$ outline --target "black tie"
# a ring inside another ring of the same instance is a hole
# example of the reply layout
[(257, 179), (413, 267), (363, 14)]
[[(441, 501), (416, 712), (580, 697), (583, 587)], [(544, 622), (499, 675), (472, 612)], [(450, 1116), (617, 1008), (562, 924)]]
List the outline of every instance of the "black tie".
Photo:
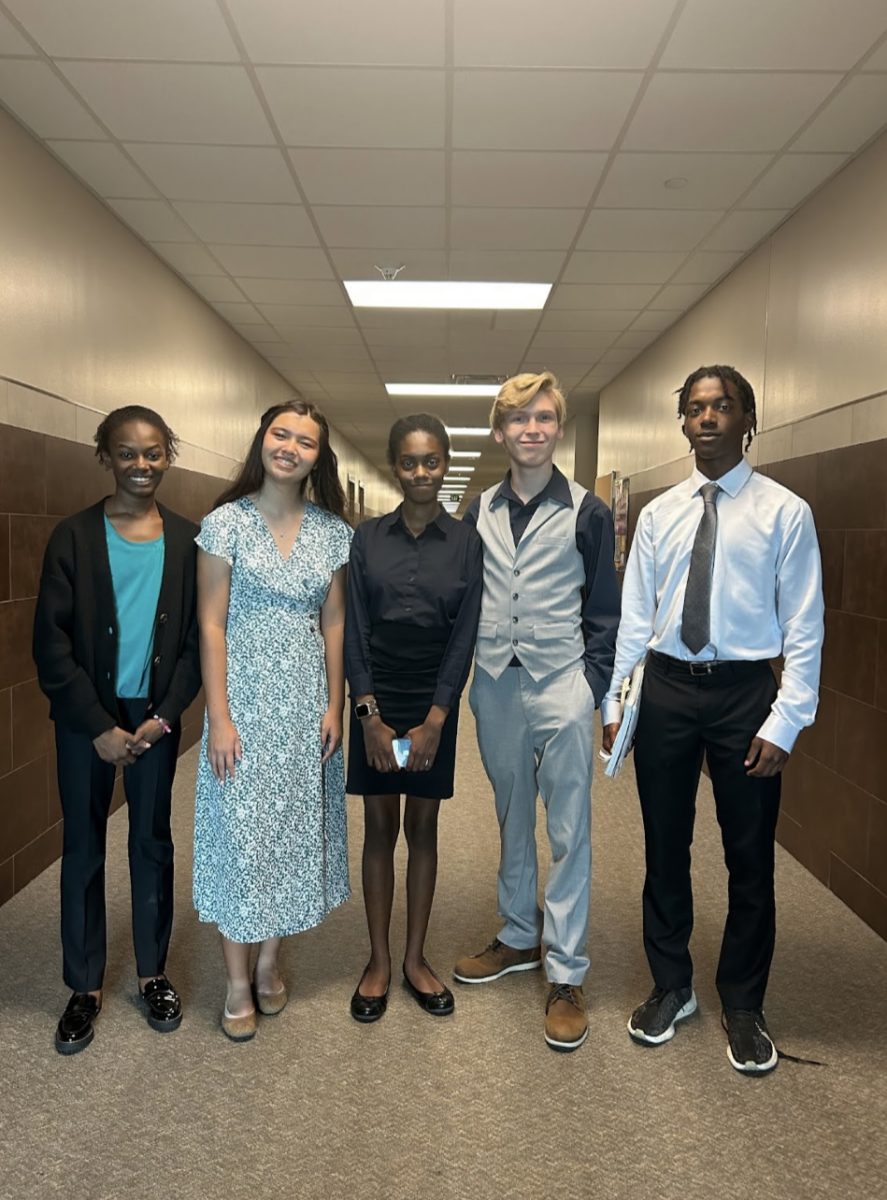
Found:
[(686, 588), (682, 618), (681, 637), (686, 646), (695, 654), (710, 642), (710, 610), (712, 577), (717, 525), (716, 499), (720, 489), (717, 483), (711, 482), (702, 486), (700, 490), (704, 503), (704, 511), (697, 530), (693, 546)]

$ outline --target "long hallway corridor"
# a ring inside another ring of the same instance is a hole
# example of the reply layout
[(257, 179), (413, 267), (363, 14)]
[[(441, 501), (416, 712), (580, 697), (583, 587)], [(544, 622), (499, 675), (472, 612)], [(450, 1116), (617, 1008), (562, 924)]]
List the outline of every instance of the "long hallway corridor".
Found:
[[(349, 1017), (348, 1000), (367, 955), (359, 881), (361, 806), (350, 799), (353, 899), (318, 929), (290, 940), (283, 956), (292, 1000), (280, 1017), (263, 1019), (256, 1040), (241, 1046), (226, 1041), (218, 1026), (225, 985), (215, 930), (198, 923), (190, 903), (192, 803), (198, 746), (181, 760), (176, 792), (177, 914), (169, 971), (187, 1006), (181, 1031), (163, 1038), (149, 1030), (137, 1007), (130, 946), (124, 812), (112, 818), (109, 836), (109, 975), (95, 1042), (86, 1053), (65, 1060), (53, 1050), (52, 1034), (63, 1000), (57, 930), (58, 863), (0, 909), (0, 1063), (0, 1198), (34, 1200), (57, 1196), (111, 1200), (140, 1195), (235, 1200), (268, 1197), (440, 1200), (568, 1196), (623, 1200), (878, 1200), (887, 1180), (887, 1044), (883, 1032), (887, 966), (886, 943), (778, 846), (779, 935), (766, 1015), (783, 1050), (827, 1063), (820, 1067), (785, 1062), (766, 1079), (740, 1078), (727, 1062), (713, 977), (724, 908), (725, 879), (708, 783), (702, 780), (694, 867), (697, 923), (693, 944), (701, 1013), (656, 1051), (630, 1043), (625, 1019), (650, 987), (640, 937), (642, 838), (632, 773), (595, 783), (590, 1037), (575, 1055), (554, 1055), (542, 1040), (543, 981), (538, 973), (514, 975), (492, 985), (457, 990), (454, 1019), (429, 1019), (394, 981), (388, 1013), (376, 1026), (360, 1026)], [(468, 712), (464, 711), (456, 797), (443, 805), (440, 877), (429, 945), (431, 961), (443, 975), (462, 951), (479, 949), (495, 931), (496, 823)], [(393, 929), (394, 959), (403, 940), (403, 903), (399, 889)]]

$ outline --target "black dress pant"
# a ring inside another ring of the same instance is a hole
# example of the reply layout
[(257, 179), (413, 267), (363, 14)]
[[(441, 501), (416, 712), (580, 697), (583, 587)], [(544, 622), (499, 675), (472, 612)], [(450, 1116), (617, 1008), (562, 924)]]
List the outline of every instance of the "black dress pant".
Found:
[[(61, 876), (61, 928), (64, 981), (72, 990), (82, 992), (97, 990), (102, 986), (106, 957), (105, 874), (106, 832), (115, 779), (115, 767), (100, 760), (89, 737), (56, 724), (57, 770), (64, 824)], [(145, 977), (163, 973), (171, 932), (173, 909), (173, 848), (170, 825), (171, 799), (181, 728), (179, 723), (122, 773), (129, 814), (128, 846), (131, 884), (133, 935), (138, 976)], [(145, 700), (120, 700), (122, 727), (133, 731), (146, 716)]]
[(646, 875), (643, 897), (644, 944), (655, 984), (668, 990), (691, 986), (693, 969), (688, 946), (693, 924), (693, 904), (690, 871), (696, 796), (703, 755), (707, 758), (728, 873), (728, 912), (715, 983), (725, 1008), (752, 1009), (762, 1007), (775, 941), (774, 842), (782, 777), (751, 778), (743, 765), (750, 744), (770, 710), (778, 688), (768, 662), (739, 662), (720, 664), (709, 674), (691, 674), (687, 664), (652, 653), (647, 660), (634, 754), (636, 775), (645, 829)]

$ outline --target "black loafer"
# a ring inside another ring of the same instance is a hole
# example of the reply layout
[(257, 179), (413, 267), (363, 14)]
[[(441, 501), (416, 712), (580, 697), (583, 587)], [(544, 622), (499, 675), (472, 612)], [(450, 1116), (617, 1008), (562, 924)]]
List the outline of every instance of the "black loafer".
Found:
[(148, 982), (140, 993), (140, 997), (146, 1009), (146, 1018), (149, 1026), (156, 1031), (163, 1033), (174, 1031), (180, 1026), (182, 1019), (182, 1006), (180, 997), (165, 976), (161, 976)]
[(55, 1045), (58, 1052), (65, 1055), (75, 1054), (86, 1048), (94, 1038), (94, 1023), (101, 1010), (101, 1003), (88, 993), (73, 992), (67, 1006), (58, 1024), (55, 1036)]
[(410, 981), (404, 968), (403, 973), (404, 985), (424, 1011), (433, 1016), (449, 1016), (454, 1012), (455, 1004), (453, 994), (446, 986), (442, 986), (442, 990), (438, 992), (422, 992)]
[(361, 993), (359, 983), (350, 1001), (350, 1010), (353, 1018), (362, 1023), (371, 1023), (380, 1019), (386, 1013), (390, 984), (389, 980), (389, 986), (382, 996), (367, 996)]

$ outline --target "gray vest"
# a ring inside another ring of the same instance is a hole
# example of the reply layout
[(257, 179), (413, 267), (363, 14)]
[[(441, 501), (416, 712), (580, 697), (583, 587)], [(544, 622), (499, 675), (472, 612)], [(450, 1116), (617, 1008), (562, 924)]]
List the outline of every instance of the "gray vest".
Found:
[(580, 485), (568, 480), (574, 507), (570, 508), (548, 497), (540, 503), (516, 548), (512, 536), (508, 502), (504, 499), (492, 505), (499, 484), (485, 491), (480, 499), (477, 529), (484, 546), (484, 579), (482, 605), (476, 648), (476, 661), (487, 673), (498, 679), (515, 655), (536, 681), (554, 672), (582, 662), (585, 648), (581, 622), (582, 590), (586, 582), (584, 564), (576, 544), (576, 526), (580, 504), (587, 493)]

